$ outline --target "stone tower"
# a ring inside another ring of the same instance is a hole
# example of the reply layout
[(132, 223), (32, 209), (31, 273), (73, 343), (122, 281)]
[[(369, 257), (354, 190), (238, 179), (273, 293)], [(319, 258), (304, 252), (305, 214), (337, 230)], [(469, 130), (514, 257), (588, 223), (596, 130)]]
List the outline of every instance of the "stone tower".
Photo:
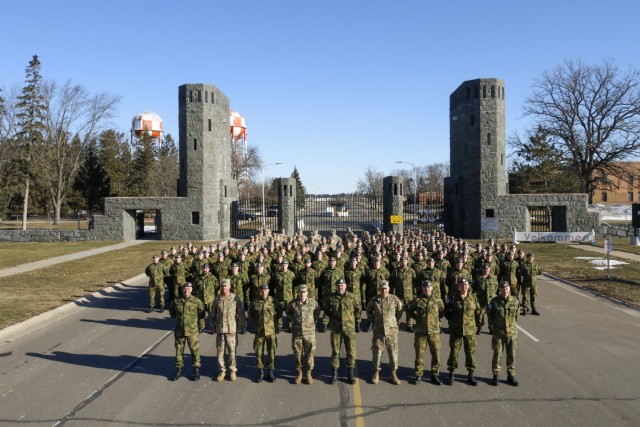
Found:
[(505, 160), (505, 96), (504, 81), (493, 78), (464, 81), (450, 96), (450, 177), (445, 179), (445, 231), (457, 237), (468, 238), (481, 238), (481, 218), (493, 218), (499, 197), (508, 194), (508, 183)]
[(179, 136), (180, 170), (178, 186), (178, 197), (186, 197), (191, 211), (191, 222), (181, 225), (189, 229), (188, 235), (193, 239), (204, 240), (212, 240), (228, 236), (231, 206), (237, 199), (237, 184), (231, 177), (231, 144), (229, 128), (230, 107), (228, 98), (215, 86), (203, 84), (186, 84), (179, 87)]

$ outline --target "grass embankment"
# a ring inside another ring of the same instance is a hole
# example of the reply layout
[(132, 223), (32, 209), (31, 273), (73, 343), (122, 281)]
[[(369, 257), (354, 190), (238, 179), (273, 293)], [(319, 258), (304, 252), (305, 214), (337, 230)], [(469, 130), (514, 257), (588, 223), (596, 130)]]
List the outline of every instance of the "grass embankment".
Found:
[[(68, 262), (22, 274), (0, 278), (0, 288), (2, 295), (0, 302), (0, 329), (22, 321), (82, 297), (85, 295), (128, 279), (144, 272), (144, 268), (152, 261), (151, 257), (153, 254), (185, 242), (151, 241), (144, 244), (116, 251), (109, 252), (75, 261)], [(78, 251), (91, 248), (91, 242), (83, 242), (78, 245)], [(66, 244), (58, 244), (61, 249)], [(19, 247), (26, 244), (13, 244)], [(193, 242), (199, 246), (201, 242)]]
[(37, 261), (81, 251), (89, 250), (118, 243), (111, 241), (90, 241), (86, 242), (48, 242), (44, 243), (38, 242), (23, 242), (19, 243), (7, 242), (0, 243), (0, 269), (14, 267), (21, 264)]

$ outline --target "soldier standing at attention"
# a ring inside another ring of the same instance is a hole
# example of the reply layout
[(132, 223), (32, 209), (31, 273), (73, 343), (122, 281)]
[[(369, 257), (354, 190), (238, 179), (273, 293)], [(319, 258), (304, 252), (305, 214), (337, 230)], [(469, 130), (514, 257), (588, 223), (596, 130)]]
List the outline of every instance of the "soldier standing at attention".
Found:
[[(281, 312), (284, 312), (286, 306), (294, 297), (293, 290), (295, 277), (294, 273), (288, 270), (288, 260), (283, 259), (278, 269), (272, 278), (272, 282), (274, 286), (276, 300), (277, 300), (281, 307)], [(283, 323), (282, 316), (277, 321), (278, 330), (282, 330)], [(287, 317), (287, 323), (289, 323), (289, 319)]]
[(536, 308), (536, 301), (537, 291), (536, 276), (542, 274), (542, 270), (540, 268), (534, 261), (534, 255), (531, 253), (527, 253), (525, 262), (519, 267), (518, 272), (522, 286), (522, 304), (523, 316), (529, 311), (529, 302), (531, 306), (531, 314), (536, 315), (540, 314)]
[[(337, 268), (337, 261), (335, 257), (331, 256), (325, 269), (321, 273), (318, 282), (317, 290), (319, 297), (324, 301), (331, 296), (332, 288), (334, 286), (338, 279), (344, 279), (344, 274), (343, 270)], [(329, 317), (327, 312), (325, 311), (320, 328), (320, 332), (324, 332), (329, 322)]]
[[(220, 293), (214, 300), (211, 311), (211, 322), (217, 335), (216, 340), (217, 353), (219, 369), (219, 374), (216, 379), (218, 382), (223, 381), (226, 375), (227, 368), (230, 370), (229, 381), (236, 381), (236, 363), (237, 331), (245, 329), (245, 314), (242, 302), (238, 296), (232, 293), (230, 289), (231, 285), (229, 279), (223, 279), (220, 284)], [(228, 361), (224, 361), (227, 354)]]
[(510, 295), (510, 286), (508, 282), (504, 281), (500, 283), (499, 295), (493, 298), (489, 305), (489, 318), (493, 325), (492, 347), (493, 351), (492, 367), (493, 373), (492, 385), (498, 386), (499, 382), (498, 378), (501, 370), (501, 357), (503, 349), (506, 347), (507, 360), (506, 362), (508, 372), (507, 383), (517, 387), (519, 384), (515, 377), (515, 357), (517, 346), (517, 322), (519, 315), (519, 305), (518, 298)]
[(282, 313), (281, 305), (273, 297), (269, 296), (269, 287), (266, 283), (260, 285), (258, 298), (252, 301), (249, 307), (248, 314), (249, 318), (255, 322), (255, 335), (253, 345), (256, 356), (257, 367), (259, 372), (256, 382), (261, 383), (264, 379), (264, 364), (263, 359), (265, 344), (267, 348), (267, 367), (268, 371), (266, 379), (270, 382), (275, 382), (274, 370), (275, 356), (277, 345), (276, 325), (277, 319), (281, 317)]
[[(196, 295), (204, 304), (205, 315), (211, 312), (212, 304), (219, 286), (217, 279), (210, 271), (210, 266), (207, 262), (202, 265), (202, 273), (195, 283)], [(199, 321), (199, 332), (205, 329), (205, 316), (202, 316)], [(211, 334), (212, 333), (214, 326), (210, 319)]]
[[(490, 264), (484, 264), (481, 269), (481, 274), (476, 277), (473, 283), (472, 289), (476, 296), (479, 304), (479, 310), (476, 322), (477, 327), (476, 334), (480, 336), (484, 323), (484, 319), (488, 304), (491, 300), (493, 298), (497, 295), (498, 285), (497, 279), (490, 273), (491, 268)], [(492, 333), (492, 325), (489, 321), (489, 332)]]
[(184, 349), (185, 341), (188, 345), (191, 354), (194, 371), (194, 380), (200, 380), (200, 372), (201, 362), (199, 350), (198, 324), (198, 320), (204, 313), (204, 307), (202, 301), (192, 295), (192, 284), (188, 282), (182, 286), (182, 297), (174, 299), (170, 307), (170, 312), (171, 318), (175, 320), (174, 336), (176, 353), (176, 372), (173, 380), (177, 381), (182, 375)]
[(389, 355), (389, 364), (391, 372), (391, 383), (399, 386), (400, 382), (396, 373), (398, 365), (398, 322), (401, 317), (403, 308), (402, 301), (394, 295), (390, 294), (390, 287), (388, 281), (384, 280), (379, 283), (379, 295), (369, 300), (366, 310), (368, 319), (371, 319), (373, 329), (372, 346), (372, 360), (374, 372), (371, 381), (374, 384), (378, 384), (381, 361), (381, 357), (385, 347)]
[[(353, 293), (357, 300), (361, 302), (361, 307), (366, 307), (366, 301), (364, 298), (364, 292), (363, 272), (358, 265), (358, 259), (355, 255), (351, 257), (344, 271), (344, 277), (347, 283), (347, 290), (352, 293)], [(355, 331), (360, 333), (361, 312), (357, 312), (355, 319)]]
[(313, 299), (317, 301), (315, 285), (317, 278), (317, 273), (312, 267), (311, 259), (309, 257), (305, 257), (303, 261), (303, 268), (298, 271), (295, 283), (297, 287), (301, 285), (306, 285), (308, 289), (308, 296)]
[(428, 345), (431, 355), (431, 382), (437, 385), (443, 384), (439, 378), (440, 362), (440, 350), (441, 346), (440, 333), (440, 314), (444, 309), (444, 303), (438, 296), (433, 293), (434, 287), (430, 281), (423, 281), (421, 287), (421, 293), (413, 300), (409, 304), (406, 309), (407, 315), (416, 320), (414, 339), (416, 384), (421, 383), (423, 372), (423, 364), (424, 354)]
[[(408, 258), (402, 257), (400, 259), (398, 267), (391, 272), (391, 282), (394, 295), (398, 297), (402, 302), (403, 306), (407, 304), (414, 298), (416, 282), (416, 278), (417, 276), (414, 270), (408, 266)], [(407, 315), (406, 318), (406, 329), (409, 333), (414, 331), (414, 320)]]
[(248, 308), (248, 300), (249, 302), (248, 293), (249, 288), (248, 285), (248, 278), (240, 272), (240, 266), (236, 263), (231, 263), (230, 274), (228, 277), (231, 283), (231, 292), (239, 296), (243, 304), (243, 309)]
[(170, 272), (172, 287), (170, 291), (172, 298), (178, 298), (180, 295), (180, 288), (186, 281), (186, 270), (185, 266), (182, 262), (182, 256), (178, 252), (175, 256), (174, 261), (170, 268)]
[(158, 255), (153, 255), (153, 262), (146, 267), (145, 273), (149, 278), (149, 308), (147, 313), (151, 313), (155, 306), (156, 293), (158, 293), (160, 312), (164, 312), (164, 267), (159, 261), (160, 259)]
[(449, 320), (450, 346), (450, 355), (447, 363), (448, 365), (449, 375), (446, 381), (447, 385), (452, 385), (454, 378), (454, 372), (458, 365), (458, 355), (463, 342), (464, 344), (465, 360), (465, 365), (468, 371), (467, 382), (473, 386), (478, 385), (474, 375), (475, 369), (475, 353), (477, 344), (476, 339), (476, 317), (479, 313), (479, 306), (476, 298), (474, 294), (470, 292), (470, 284), (466, 278), (460, 278), (458, 284), (458, 290), (451, 300), (445, 300), (445, 316)]
[(500, 282), (506, 281), (510, 284), (511, 288), (511, 295), (517, 297), (519, 294), (519, 285), (518, 281), (517, 272), (519, 267), (518, 263), (514, 259), (514, 255), (511, 251), (506, 249), (506, 245), (504, 245), (505, 251), (505, 255), (503, 255), (503, 260), (500, 265), (500, 273), (498, 278)]
[(348, 381), (351, 385), (356, 383), (354, 374), (355, 364), (355, 318), (356, 312), (361, 310), (360, 302), (355, 297), (352, 293), (346, 291), (346, 281), (342, 278), (337, 280), (335, 287), (336, 290), (325, 300), (324, 312), (329, 314), (330, 322), (330, 337), (332, 350), (331, 359), (332, 371), (331, 384), (335, 384), (338, 378), (339, 358), (341, 345), (344, 341), (348, 373)]
[(299, 385), (302, 381), (302, 375), (303, 365), (306, 365), (306, 378), (308, 385), (313, 383), (312, 373), (314, 366), (314, 358), (316, 347), (315, 326), (320, 314), (320, 305), (313, 299), (308, 297), (308, 287), (304, 284), (299, 286), (297, 291), (298, 297), (287, 304), (286, 313), (290, 319), (292, 335), (292, 345), (297, 373), (294, 383)]

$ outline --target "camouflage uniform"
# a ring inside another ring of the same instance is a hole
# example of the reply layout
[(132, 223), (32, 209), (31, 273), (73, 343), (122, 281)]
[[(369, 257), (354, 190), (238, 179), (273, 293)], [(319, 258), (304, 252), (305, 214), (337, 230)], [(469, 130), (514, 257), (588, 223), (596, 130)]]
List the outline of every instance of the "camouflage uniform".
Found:
[[(365, 306), (366, 301), (364, 300), (365, 292), (363, 278), (363, 272), (358, 266), (354, 269), (348, 264), (344, 272), (344, 277), (347, 284), (347, 291), (353, 293), (356, 298), (361, 304), (361, 306)], [(361, 320), (361, 310), (356, 313), (355, 319), (358, 324)]]
[(492, 344), (493, 354), (492, 365), (493, 375), (499, 375), (501, 368), (501, 358), (503, 347), (506, 347), (508, 376), (512, 377), (515, 376), (515, 357), (517, 346), (517, 321), (520, 313), (518, 298), (510, 294), (506, 300), (499, 296), (495, 297), (490, 301), (488, 314), (489, 320), (493, 326)]
[(271, 280), (271, 276), (265, 271), (261, 274), (257, 274), (252, 275), (249, 284), (249, 293), (250, 303), (260, 298), (259, 291), (259, 287), (264, 284), (269, 285)]
[(160, 262), (156, 263), (149, 264), (145, 270), (145, 274), (149, 277), (149, 310), (151, 311), (155, 306), (156, 293), (158, 293), (160, 310), (164, 310), (164, 267)]
[(186, 281), (186, 275), (187, 271), (184, 263), (177, 263), (172, 264), (169, 270), (171, 279), (171, 286), (170, 292), (173, 296), (174, 299), (180, 297), (180, 288)]
[(243, 308), (247, 307), (249, 299), (248, 296), (249, 287), (248, 286), (248, 282), (246, 277), (240, 273), (236, 274), (230, 274), (227, 278), (231, 283), (231, 292), (235, 294), (239, 297), (243, 304)]
[[(205, 313), (211, 313), (211, 304), (213, 303), (219, 284), (215, 276), (208, 272), (206, 275), (201, 275), (197, 280), (194, 286), (196, 295), (204, 304)], [(199, 322), (199, 329), (205, 329), (205, 319), (203, 315)], [(214, 325), (210, 324), (212, 332)]]
[(433, 285), (433, 295), (442, 298), (442, 296), (446, 296), (446, 290), (445, 279), (446, 275), (438, 268), (429, 268), (427, 267), (421, 271), (418, 275), (417, 280), (419, 284), (423, 281), (430, 281)]
[[(337, 280), (341, 278), (344, 279), (344, 272), (341, 270), (327, 266), (322, 272), (319, 278), (318, 285), (318, 296), (322, 301), (326, 301), (331, 295), (332, 290)], [(329, 316), (326, 310), (325, 310), (323, 318), (323, 323), (326, 328), (329, 322)]]
[(374, 371), (380, 371), (381, 357), (385, 347), (389, 354), (389, 365), (392, 372), (396, 371), (398, 366), (398, 322), (401, 317), (403, 305), (401, 300), (394, 295), (390, 294), (385, 297), (377, 296), (369, 300), (366, 308), (367, 318), (371, 321), (373, 329), (372, 344), (372, 361)]
[(308, 297), (315, 299), (317, 298), (316, 293), (316, 289), (315, 285), (317, 278), (317, 272), (311, 267), (299, 270), (295, 283), (296, 286), (307, 285), (308, 289)]
[(511, 295), (518, 297), (519, 293), (519, 286), (517, 274), (518, 266), (519, 268), (517, 261), (513, 260), (509, 260), (506, 256), (504, 260), (500, 265), (500, 269), (499, 282), (506, 281), (510, 284), (511, 290)]
[(355, 368), (355, 354), (356, 350), (355, 333), (355, 314), (362, 309), (360, 303), (352, 293), (346, 292), (341, 295), (337, 292), (333, 292), (325, 301), (324, 310), (329, 315), (331, 332), (330, 337), (332, 350), (331, 359), (332, 368), (337, 369), (339, 366), (339, 355), (341, 344), (343, 341), (345, 346), (347, 368)]
[[(288, 270), (284, 271), (278, 270), (273, 277), (273, 288), (275, 291), (275, 298), (280, 305), (281, 309), (282, 313), (287, 305), (294, 297), (293, 292), (293, 284), (295, 277), (294, 273)], [(277, 321), (278, 328), (282, 328), (283, 320), (281, 316)]]
[(519, 268), (518, 273), (522, 286), (522, 306), (524, 309), (528, 309), (530, 303), (532, 310), (536, 311), (537, 281), (536, 276), (542, 274), (542, 271), (538, 265), (534, 262), (525, 261)]
[(228, 369), (232, 372), (237, 372), (236, 363), (237, 331), (245, 329), (245, 315), (242, 302), (237, 295), (231, 293), (227, 296), (221, 295), (216, 296), (211, 309), (211, 322), (217, 335), (216, 339), (216, 343), (219, 371), (222, 374), (227, 371), (227, 365), (225, 362), (225, 352), (228, 356)]
[(183, 359), (185, 340), (191, 353), (193, 366), (198, 369), (201, 365), (199, 348), (198, 325), (198, 320), (204, 315), (204, 307), (202, 302), (196, 297), (191, 295), (187, 298), (181, 297), (175, 298), (169, 309), (171, 318), (175, 320), (174, 336), (176, 353), (176, 368), (181, 368), (185, 365)]
[[(476, 320), (478, 331), (484, 326), (484, 319), (488, 304), (497, 294), (498, 286), (498, 282), (495, 277), (490, 274), (488, 276), (480, 275), (474, 280), (472, 288), (477, 298), (479, 306), (478, 314)], [(490, 330), (492, 329), (492, 325), (490, 321), (488, 325)]]
[(447, 363), (449, 371), (454, 371), (458, 366), (458, 354), (464, 341), (465, 361), (465, 366), (469, 371), (474, 372), (475, 368), (476, 334), (476, 317), (479, 312), (479, 305), (477, 299), (473, 293), (470, 291), (464, 299), (458, 292), (445, 306), (445, 315), (449, 322), (450, 344), (450, 355)]
[(320, 314), (320, 306), (314, 299), (310, 298), (303, 302), (297, 297), (286, 306), (286, 314), (291, 319), (292, 345), (296, 369), (302, 369), (304, 364), (310, 372), (314, 367), (314, 357), (316, 349), (315, 326)]
[(275, 354), (277, 346), (276, 324), (282, 313), (281, 305), (273, 297), (268, 296), (264, 299), (259, 296), (257, 299), (252, 301), (249, 307), (248, 314), (249, 318), (255, 322), (255, 334), (253, 346), (256, 356), (257, 368), (264, 369), (263, 359), (264, 349), (265, 343), (267, 348), (267, 369), (274, 370)]
[(364, 277), (366, 294), (364, 298), (368, 301), (373, 298), (377, 295), (379, 285), (381, 281), (385, 280), (389, 280), (389, 271), (381, 266), (380, 268), (376, 269), (372, 268), (368, 269)]
[(469, 271), (463, 268), (458, 270), (455, 265), (449, 271), (447, 275), (445, 289), (446, 293), (442, 294), (446, 297), (452, 299), (458, 293), (458, 289), (457, 284), (460, 278), (466, 278), (470, 284), (472, 281), (472, 276)]
[[(417, 377), (421, 377), (423, 373), (424, 355), (428, 344), (431, 355), (431, 371), (434, 376), (438, 377), (440, 369), (440, 351), (441, 347), (440, 332), (440, 313), (444, 308), (444, 303), (440, 298), (434, 294), (427, 296), (422, 293), (410, 302), (406, 308), (407, 315), (416, 320), (414, 339), (415, 359), (415, 373)], [(432, 287), (435, 291), (436, 286)]]
[[(401, 263), (398, 269), (394, 270), (390, 277), (391, 288), (395, 296), (399, 298), (405, 306), (414, 298), (416, 283), (416, 273), (412, 268), (407, 266), (403, 267)], [(413, 329), (414, 321), (407, 314), (406, 319), (406, 326), (409, 331)]]

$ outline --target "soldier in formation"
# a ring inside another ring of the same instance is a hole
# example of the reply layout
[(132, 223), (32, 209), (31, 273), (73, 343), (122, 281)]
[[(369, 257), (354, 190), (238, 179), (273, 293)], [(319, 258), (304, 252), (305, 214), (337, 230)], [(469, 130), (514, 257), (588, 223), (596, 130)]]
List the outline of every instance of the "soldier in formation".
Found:
[(306, 378), (307, 384), (313, 384), (313, 378), (312, 373), (314, 366), (314, 357), (316, 349), (316, 336), (315, 338), (316, 324), (320, 315), (320, 306), (316, 301), (308, 296), (308, 287), (303, 284), (297, 287), (297, 298), (288, 303), (286, 310), (286, 314), (290, 318), (292, 337), (292, 346), (297, 374), (294, 383), (299, 385), (302, 381), (303, 375), (303, 368), (306, 368)]
[(267, 351), (267, 373), (266, 380), (270, 382), (275, 382), (276, 380), (274, 373), (275, 365), (275, 355), (277, 347), (277, 321), (282, 315), (282, 306), (278, 301), (269, 295), (269, 288), (268, 284), (261, 284), (259, 290), (259, 297), (252, 301), (249, 307), (248, 314), (249, 318), (255, 322), (255, 334), (253, 346), (256, 356), (256, 362), (258, 370), (258, 374), (256, 382), (260, 383), (265, 379), (264, 372), (264, 362), (263, 358), (265, 346)]
[(182, 296), (173, 300), (170, 309), (171, 318), (175, 320), (174, 338), (176, 354), (176, 371), (173, 380), (176, 381), (182, 376), (182, 371), (184, 364), (183, 357), (184, 353), (185, 341), (188, 346), (191, 354), (192, 362), (194, 369), (194, 380), (200, 380), (200, 374), (201, 360), (199, 351), (198, 320), (203, 316), (204, 310), (204, 305), (199, 299), (192, 295), (193, 288), (191, 283), (187, 282), (182, 287)]
[(237, 369), (236, 364), (237, 332), (245, 328), (245, 314), (242, 302), (239, 297), (231, 292), (231, 284), (229, 279), (222, 279), (220, 286), (220, 294), (216, 296), (211, 309), (211, 321), (216, 335), (216, 344), (219, 372), (216, 380), (220, 382), (224, 380), (228, 369), (229, 371), (229, 381), (235, 381)]

